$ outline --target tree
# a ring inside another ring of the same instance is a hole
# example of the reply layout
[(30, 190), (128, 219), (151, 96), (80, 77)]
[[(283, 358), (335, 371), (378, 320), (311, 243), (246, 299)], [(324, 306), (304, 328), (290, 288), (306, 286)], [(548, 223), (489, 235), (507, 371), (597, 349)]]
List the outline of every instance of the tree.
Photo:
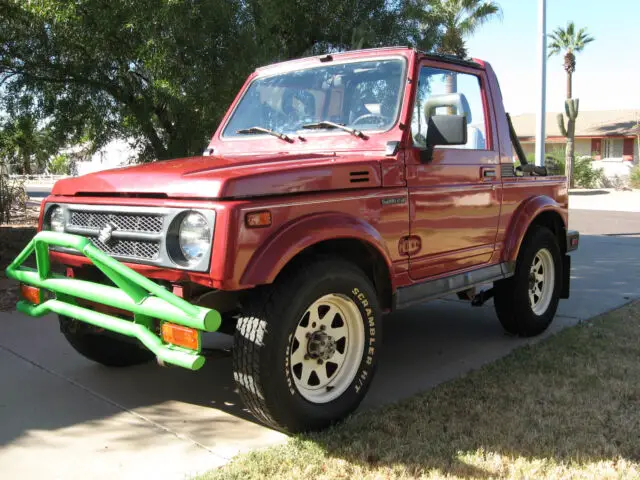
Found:
[(51, 132), (62, 143), (74, 143), (89, 137), (96, 148), (115, 138), (135, 138), (140, 142), (142, 160), (163, 159), (201, 153), (245, 77), (258, 65), (308, 54), (345, 49), (352, 45), (365, 47), (408, 42), (412, 25), (400, 17), (405, 0), (360, 0), (355, 3), (351, 0), (148, 0), (0, 0), (0, 88), (4, 89), (1, 108), (13, 116), (35, 110), (52, 125)]
[(56, 175), (68, 175), (71, 173), (72, 165), (71, 159), (69, 155), (64, 153), (55, 155), (49, 162), (49, 173)]
[(477, 31), (480, 26), (495, 18), (500, 18), (502, 14), (499, 4), (491, 0), (423, 0), (418, 2), (418, 6), (422, 11), (422, 21), (421, 25), (424, 32), (424, 37), (428, 38), (432, 35), (428, 29), (436, 29), (437, 53), (453, 55), (463, 58), (468, 58), (466, 40)]
[[(482, 25), (494, 18), (500, 18), (502, 14), (501, 8), (496, 2), (489, 0), (422, 0), (417, 8), (422, 9), (422, 20), (421, 25), (424, 38), (432, 39), (437, 46), (436, 49), (438, 53), (456, 56), (462, 58), (468, 58), (466, 40)], [(451, 93), (457, 92), (457, 78), (455, 74), (446, 75), (446, 92)], [(454, 109), (450, 106), (449, 113), (454, 114)]]
[(550, 41), (549, 46), (549, 57), (560, 54), (564, 52), (564, 68), (567, 73), (567, 88), (566, 99), (572, 99), (572, 77), (576, 67), (576, 58), (575, 54), (583, 51), (586, 45), (594, 41), (596, 39), (588, 34), (586, 28), (576, 29), (574, 22), (569, 22), (566, 29), (559, 27), (549, 36)]
[(0, 132), (0, 155), (9, 165), (13, 165), (18, 172), (26, 175), (43, 172), (46, 167), (48, 159), (51, 153), (56, 147), (48, 130), (38, 126), (37, 120), (31, 115), (23, 115), (5, 124)]
[(564, 123), (564, 119), (562, 114), (558, 114), (558, 124), (562, 133), (567, 138), (566, 149), (565, 173), (570, 188), (574, 188), (575, 132), (575, 125), (579, 110), (579, 99), (573, 99), (572, 90), (572, 79), (576, 66), (576, 59), (575, 54), (583, 51), (586, 45), (594, 41), (594, 37), (588, 34), (586, 28), (576, 29), (574, 22), (568, 22), (566, 29), (559, 27), (553, 33), (549, 35), (550, 40), (549, 47), (549, 58), (564, 52), (564, 68), (567, 74), (567, 87), (565, 106), (565, 110), (567, 118), (567, 124), (565, 128)]

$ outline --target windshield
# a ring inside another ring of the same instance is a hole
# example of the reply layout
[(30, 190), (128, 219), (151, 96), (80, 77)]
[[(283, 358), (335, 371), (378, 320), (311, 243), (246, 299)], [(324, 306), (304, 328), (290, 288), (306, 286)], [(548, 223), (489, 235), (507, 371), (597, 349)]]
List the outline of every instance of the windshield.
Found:
[(310, 132), (302, 128), (331, 129), (331, 125), (316, 125), (321, 122), (330, 122), (362, 131), (373, 130), (388, 130), (397, 119), (401, 95), (400, 89), (403, 79), (404, 61), (400, 59), (379, 60), (327, 65), (255, 79), (242, 97), (223, 132), (224, 137), (239, 136), (256, 127), (280, 133)]

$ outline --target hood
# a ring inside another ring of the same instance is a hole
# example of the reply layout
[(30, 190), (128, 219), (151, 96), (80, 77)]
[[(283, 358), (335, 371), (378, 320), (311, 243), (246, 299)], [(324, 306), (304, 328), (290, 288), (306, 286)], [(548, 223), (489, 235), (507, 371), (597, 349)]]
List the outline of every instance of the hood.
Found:
[(53, 195), (114, 196), (142, 195), (175, 198), (244, 198), (258, 196), (381, 186), (381, 173), (380, 158), (369, 156), (316, 155), (292, 155), (237, 157), (204, 156), (162, 161), (93, 173), (79, 177), (64, 179), (57, 182), (52, 191)]

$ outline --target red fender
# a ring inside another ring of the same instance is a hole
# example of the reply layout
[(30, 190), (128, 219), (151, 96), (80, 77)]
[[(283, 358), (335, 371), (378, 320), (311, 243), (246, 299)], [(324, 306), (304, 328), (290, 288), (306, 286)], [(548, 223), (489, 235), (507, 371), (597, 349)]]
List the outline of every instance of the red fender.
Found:
[(566, 229), (568, 215), (567, 210), (550, 197), (546, 196), (537, 196), (529, 199), (521, 204), (513, 215), (507, 231), (506, 239), (502, 257), (503, 261), (510, 262), (516, 261), (520, 247), (529, 227), (536, 217), (544, 212), (552, 211), (557, 213), (562, 220)]
[(325, 240), (346, 239), (357, 239), (375, 248), (385, 260), (387, 267), (391, 271), (391, 258), (383, 239), (378, 231), (369, 224), (357, 218), (339, 213), (326, 213), (303, 217), (287, 225), (270, 238), (268, 242), (255, 252), (241, 278), (241, 285), (255, 285), (272, 283), (278, 274), (287, 264), (294, 257), (305, 249)]

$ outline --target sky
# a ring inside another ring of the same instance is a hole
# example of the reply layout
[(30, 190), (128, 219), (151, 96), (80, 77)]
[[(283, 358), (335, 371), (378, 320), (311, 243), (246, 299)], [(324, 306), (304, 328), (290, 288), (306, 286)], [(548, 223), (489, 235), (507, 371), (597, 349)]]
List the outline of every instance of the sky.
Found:
[[(631, 109), (640, 109), (640, 0), (547, 0), (547, 33), (551, 33), (558, 26), (566, 27), (568, 21), (574, 21), (578, 28), (587, 27), (589, 33), (595, 37), (595, 41), (587, 45), (582, 53), (577, 54), (577, 64), (573, 82), (573, 96), (580, 99), (580, 111)], [(512, 114), (534, 113), (537, 107), (538, 75), (537, 71), (538, 47), (538, 0), (496, 0), (502, 8), (503, 20), (495, 19), (480, 27), (467, 43), (470, 56), (488, 61), (495, 70), (499, 80), (507, 111)], [(551, 57), (547, 63), (547, 111), (563, 111), (566, 94), (566, 73), (563, 68), (563, 55)]]

